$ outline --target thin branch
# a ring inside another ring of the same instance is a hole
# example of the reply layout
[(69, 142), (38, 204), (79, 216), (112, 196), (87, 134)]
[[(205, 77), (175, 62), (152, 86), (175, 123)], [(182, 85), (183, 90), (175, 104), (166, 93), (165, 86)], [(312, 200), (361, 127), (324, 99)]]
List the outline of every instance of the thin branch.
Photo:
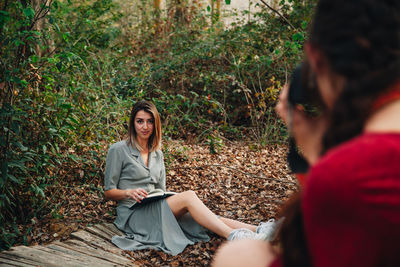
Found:
[[(8, 3), (8, 0), (5, 0), (4, 5), (2, 8), (3, 9), (1, 10), (6, 12)], [(0, 28), (0, 36), (2, 33), (3, 28)]]
[(49, 2), (46, 0), (44, 4), (41, 5), (39, 12), (36, 12), (36, 9), (35, 11), (35, 15), (32, 22), (30, 26), (30, 30), (33, 29), (34, 25), (40, 20), (46, 16), (50, 11), (50, 8), (52, 4), (53, 0), (50, 0)]
[[(35, 67), (32, 72), (37, 74), (38, 72), (39, 74), (39, 71), (44, 65), (48, 63), (47, 61), (45, 62), (40, 63), (40, 65), (36, 66)], [(48, 52), (47, 57), (49, 57), (53, 54), (58, 50), (58, 47), (57, 47), (52, 50), (53, 51)], [(35, 78), (36, 77), (32, 76), (26, 81), (28, 82), (32, 82)], [(47, 54), (43, 54), (43, 56), (45, 55)]]
[(201, 169), (207, 167), (221, 167), (226, 168), (239, 172), (243, 174), (251, 177), (260, 179), (267, 180), (284, 183), (291, 184), (297, 186), (298, 184), (294, 182), (289, 181), (285, 181), (279, 180), (275, 178), (272, 178), (260, 176), (245, 172), (236, 168), (230, 166), (218, 164), (206, 164), (201, 166), (183, 167), (177, 167), (169, 168), (170, 170), (183, 169)]
[(6, 11), (8, 3), (8, 0), (5, 0), (4, 5), (2, 8), (3, 11)]
[(263, 0), (260, 0), (263, 4), (275, 13), (280, 17), (285, 20), (288, 24), (293, 30), (298, 31), (298, 29), (290, 23), (290, 21), (278, 11), (272, 7)]
[(34, 10), (35, 12), (34, 20), (36, 21), (39, 20), (40, 15), (44, 10), (46, 8), (49, 9), (50, 9), (50, 7), (52, 0), (50, 2), (48, 6), (48, 8), (47, 7), (47, 0), (44, 3), (40, 4), (39, 9), (40, 10)]

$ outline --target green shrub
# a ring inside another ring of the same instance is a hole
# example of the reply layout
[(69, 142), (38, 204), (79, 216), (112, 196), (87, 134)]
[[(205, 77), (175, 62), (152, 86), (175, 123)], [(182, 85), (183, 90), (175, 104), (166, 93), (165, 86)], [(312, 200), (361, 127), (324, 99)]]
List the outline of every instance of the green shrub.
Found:
[[(0, 118), (1, 133), (0, 138), (1, 157), (0, 204), (0, 228), (1, 249), (7, 248), (19, 240), (23, 241), (27, 234), (16, 230), (16, 224), (24, 223), (34, 217), (40, 218), (50, 212), (53, 199), (47, 196), (47, 187), (57, 186), (63, 182), (60, 170), (70, 166), (81, 166), (87, 169), (94, 169), (86, 161), (96, 162), (96, 158), (89, 151), (97, 151), (101, 144), (118, 138), (122, 127), (121, 123), (116, 123), (115, 119), (122, 121), (125, 114), (120, 112), (121, 107), (128, 109), (130, 101), (120, 99), (110, 90), (111, 80), (120, 64), (112, 49), (107, 49), (118, 33), (109, 22), (115, 21), (115, 16), (109, 16), (112, 1), (86, 1), (74, 6), (66, 3), (55, 1), (51, 7), (45, 6), (36, 9), (28, 4), (23, 5), (21, 1), (11, 1), (2, 12), (0, 23), (0, 44), (1, 62), (0, 83), (1, 95)], [(46, 26), (42, 28), (37, 27), (40, 16), (46, 18)], [(99, 175), (99, 171), (94, 173), (87, 170), (86, 175)], [(100, 57), (96, 56), (97, 51), (107, 52)], [(52, 38), (53, 42), (48, 42), (48, 38)]]
[[(0, 202), (0, 250), (26, 241), (31, 229), (16, 227), (35, 218), (40, 219), (48, 215), (58, 218), (62, 196), (53, 188), (78, 183), (89, 184), (96, 190), (101, 187), (103, 167), (108, 144), (123, 138), (132, 104), (139, 99), (150, 99), (155, 103), (162, 116), (164, 133), (169, 138), (183, 138), (192, 135), (209, 145), (210, 153), (217, 153), (223, 139), (241, 137), (243, 129), (260, 143), (281, 142), (285, 139), (286, 129), (273, 111), (279, 91), (293, 67), (301, 58), (303, 44), (314, 1), (281, 1), (280, 12), (293, 26), (274, 13), (264, 10), (257, 14), (258, 23), (243, 23), (224, 29), (218, 22), (208, 25), (209, 15), (194, 7), (189, 10), (171, 6), (166, 16), (155, 22), (156, 15), (149, 12), (148, 1), (138, 0), (140, 19), (129, 21), (121, 8), (113, 0), (53, 1), (51, 6), (32, 7), (25, 1), (12, 0), (0, 12), (0, 154), (1, 159)], [(185, 158), (179, 150), (165, 153), (169, 162), (175, 157)], [(37, 23), (41, 17), (43, 24)]]

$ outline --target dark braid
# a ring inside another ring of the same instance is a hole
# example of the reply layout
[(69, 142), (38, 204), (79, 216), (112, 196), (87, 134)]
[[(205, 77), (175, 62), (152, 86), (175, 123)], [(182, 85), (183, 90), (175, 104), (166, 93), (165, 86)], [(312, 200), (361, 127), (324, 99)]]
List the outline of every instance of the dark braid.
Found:
[[(330, 124), (323, 141), (325, 151), (361, 133), (367, 119), (371, 114), (374, 101), (400, 79), (400, 0), (319, 0), (310, 34), (310, 42), (318, 47), (326, 56), (333, 71), (346, 79), (346, 85), (336, 102), (332, 111)], [(306, 239), (303, 228), (303, 220), (301, 208), (301, 198), (300, 193), (286, 206), (281, 215), (287, 217), (280, 233), (280, 239), (282, 244), (283, 262), (284, 267), (295, 266), (312, 266), (312, 260), (308, 252)], [(384, 260), (389, 267), (390, 265), (390, 258)]]
[(327, 57), (333, 71), (345, 77), (347, 81), (346, 85), (338, 99), (331, 114), (331, 124), (324, 138), (324, 146), (325, 150), (330, 148), (359, 134), (362, 130), (366, 120), (371, 112), (373, 101), (400, 78), (400, 1), (396, 0), (342, 0), (328, 1), (322, 0), (318, 5), (310, 35), (310, 42), (319, 47)]

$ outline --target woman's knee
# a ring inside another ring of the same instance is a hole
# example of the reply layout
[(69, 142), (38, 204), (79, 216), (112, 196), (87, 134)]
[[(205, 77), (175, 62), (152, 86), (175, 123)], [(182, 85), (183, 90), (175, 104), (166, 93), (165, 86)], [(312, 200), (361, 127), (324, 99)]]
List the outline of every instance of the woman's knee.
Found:
[(186, 198), (190, 200), (197, 199), (198, 199), (198, 197), (195, 191), (191, 190), (187, 190), (189, 191), (185, 191), (182, 193), (185, 197)]
[(190, 190), (186, 191), (185, 191), (181, 193), (180, 193), (184, 202), (185, 202), (185, 206), (187, 206), (187, 207), (192, 204), (193, 204), (194, 201), (199, 200), (198, 196), (197, 195), (194, 191)]

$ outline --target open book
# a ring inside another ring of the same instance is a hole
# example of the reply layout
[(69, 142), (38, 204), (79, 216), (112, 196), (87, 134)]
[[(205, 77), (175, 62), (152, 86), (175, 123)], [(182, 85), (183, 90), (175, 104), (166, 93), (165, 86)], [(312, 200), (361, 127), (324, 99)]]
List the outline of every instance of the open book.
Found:
[(145, 204), (158, 200), (177, 194), (176, 192), (166, 191), (168, 192), (166, 192), (161, 189), (156, 189), (154, 190), (149, 192), (146, 198), (142, 199), (140, 203), (138, 201), (138, 204)]

